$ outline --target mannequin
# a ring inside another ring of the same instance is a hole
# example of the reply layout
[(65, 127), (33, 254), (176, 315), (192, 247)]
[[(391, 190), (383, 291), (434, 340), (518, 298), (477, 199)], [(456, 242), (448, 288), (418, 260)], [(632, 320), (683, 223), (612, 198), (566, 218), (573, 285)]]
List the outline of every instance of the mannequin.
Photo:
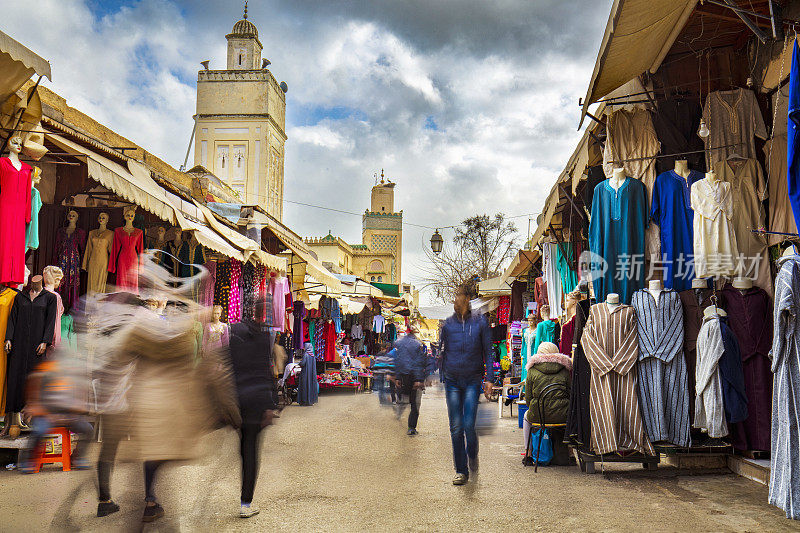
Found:
[(663, 282), (658, 279), (654, 280), (650, 280), (648, 283), (648, 291), (653, 297), (656, 303), (657, 307), (659, 303), (659, 297), (661, 293), (664, 289)]
[(39, 245), (39, 232), (38, 221), (39, 215), (42, 205), (40, 194), (36, 186), (41, 180), (42, 170), (38, 167), (33, 167), (32, 178), (31, 203), (31, 212), (30, 221), (26, 227), (26, 250), (38, 249)]
[[(0, 351), (0, 414), (5, 413), (6, 388), (6, 380), (7, 362), (5, 345), (6, 329), (10, 314), (15, 298), (19, 291), (17, 288), (0, 286), (0, 343), (2, 343), (2, 348)], [(29, 276), (29, 271), (26, 266), (24, 273), (24, 277), (23, 284), (27, 284)]]
[(167, 254), (162, 254), (162, 258), (161, 265), (165, 267), (172, 275), (176, 277), (180, 275), (180, 266), (179, 259), (182, 249), (183, 244), (181, 228), (174, 227), (170, 230), (173, 236), (171, 241), (167, 242), (161, 249)]
[(618, 191), (624, 182), (626, 178), (625, 169), (620, 167), (618, 168), (614, 168), (612, 177), (609, 180), (610, 185), (614, 190)]
[(7, 420), (11, 420), (9, 434), (13, 436), (19, 432), (19, 415), (25, 404), (25, 385), (28, 376), (53, 340), (57, 305), (56, 296), (43, 288), (43, 276), (35, 276), (31, 279), (29, 291), (16, 293), (5, 333), (5, 349), (8, 355), (7, 389), (6, 406)]
[(15, 286), (23, 282), (25, 265), (26, 237), (26, 226), (31, 220), (31, 204), (32, 168), (18, 159), (23, 146), (22, 139), (18, 134), (13, 134), (8, 144), (9, 152), (7, 157), (0, 158), (0, 285)]
[(714, 305), (708, 305), (703, 312), (704, 320), (707, 319), (715, 317), (713, 316), (727, 317), (727, 312), (723, 309)]
[(524, 382), (527, 376), (527, 368), (526, 368), (528, 356), (533, 354), (533, 346), (536, 336), (536, 314), (533, 312), (528, 312), (528, 327), (523, 332), (523, 343), (521, 353), (521, 360), (522, 364), (521, 375), (521, 381)]
[(135, 215), (135, 207), (129, 207), (124, 212), (125, 225), (114, 230), (113, 244), (108, 264), (108, 272), (116, 273), (116, 283), (117, 289), (138, 293), (139, 256), (143, 251), (143, 232), (133, 226)]
[(58, 347), (61, 341), (61, 334), (62, 318), (64, 311), (63, 302), (60, 295), (56, 292), (62, 281), (63, 277), (63, 273), (59, 267), (51, 266), (46, 266), (43, 272), (44, 289), (52, 293), (56, 296), (56, 300), (57, 304), (53, 338), (52, 343), (53, 348)]
[(189, 241), (182, 244), (179, 249), (179, 253), (178, 257), (183, 264), (179, 264), (178, 269), (180, 277), (189, 277), (199, 273), (198, 269), (189, 265), (202, 265), (206, 263), (206, 256), (204, 248), (199, 243), (193, 231)]
[(732, 276), (735, 271), (734, 258), (740, 255), (733, 223), (734, 212), (732, 188), (731, 184), (720, 180), (713, 171), (708, 171), (704, 179), (697, 181), (691, 188), (691, 206), (694, 211), (693, 230), (693, 244), (695, 264), (695, 273), (699, 279), (713, 276)]
[(543, 305), (540, 311), (541, 322), (537, 325), (533, 347), (531, 354), (537, 353), (539, 345), (543, 342), (551, 342), (558, 345), (560, 331), (556, 320), (551, 318), (549, 305)]
[(206, 325), (205, 332), (203, 339), (203, 352), (205, 353), (211, 349), (223, 349), (227, 347), (229, 342), (229, 325), (221, 321), (223, 309), (218, 305), (214, 305), (212, 309), (212, 321)]
[(751, 278), (746, 278), (738, 277), (733, 280), (732, 285), (735, 289), (739, 290), (743, 294), (753, 287), (753, 282)]
[(80, 279), (81, 257), (85, 248), (86, 240), (86, 234), (84, 230), (77, 227), (79, 216), (77, 211), (70, 209), (67, 215), (67, 226), (59, 229), (56, 235), (56, 256), (58, 260), (58, 267), (63, 271), (64, 281), (60, 288), (60, 293), (66, 308), (70, 309), (79, 296), (80, 288)]
[(83, 259), (82, 269), (88, 272), (88, 277), (87, 292), (89, 295), (106, 292), (109, 257), (113, 248), (114, 232), (106, 228), (110, 217), (107, 213), (101, 212), (98, 216), (98, 228), (89, 232), (86, 250)]
[(609, 312), (613, 312), (620, 304), (619, 299), (619, 295), (615, 293), (608, 293), (605, 303), (608, 308)]
[(690, 172), (691, 172), (689, 168), (687, 160), (675, 160), (675, 173), (685, 179), (688, 179)]

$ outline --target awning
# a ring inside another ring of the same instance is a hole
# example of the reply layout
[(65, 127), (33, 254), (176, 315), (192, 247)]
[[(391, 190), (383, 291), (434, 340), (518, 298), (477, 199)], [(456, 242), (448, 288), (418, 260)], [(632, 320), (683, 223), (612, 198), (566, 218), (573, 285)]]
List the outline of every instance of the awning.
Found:
[(10, 95), (18, 90), (34, 73), (52, 79), (50, 63), (0, 30), (0, 103), (6, 100)]
[(195, 205), (203, 215), (207, 224), (216, 232), (236, 248), (240, 249), (246, 261), (253, 258), (270, 268), (283, 272), (287, 272), (287, 264), (285, 258), (280, 257), (269, 254), (259, 248), (258, 243), (220, 222), (209, 208), (193, 200)]
[(583, 106), (581, 124), (589, 106), (624, 84), (646, 71), (655, 72), (672, 46), (695, 7), (697, 0), (615, 0), (609, 18)]
[(343, 286), (342, 290), (343, 294), (350, 296), (369, 297), (367, 296), (379, 297), (384, 295), (382, 291), (377, 287), (366, 281), (353, 275), (348, 275), (334, 274), (337, 279), (339, 279)]
[[(506, 283), (507, 278), (502, 275), (497, 277), (492, 278), (478, 282), (478, 291), (481, 296), (489, 296), (510, 295), (511, 291), (510, 285)], [(519, 251), (514, 260), (515, 262), (523, 251)]]
[(141, 164), (134, 161), (128, 161), (127, 168), (74, 142), (56, 134), (48, 133), (46, 137), (55, 144), (69, 153), (86, 156), (89, 177), (112, 191), (118, 196), (150, 212), (173, 225), (180, 225), (175, 213), (175, 209), (168, 200), (166, 190), (161, 187), (151, 178), (149, 170)]
[(376, 282), (371, 282), (372, 285), (382, 291), (384, 295), (396, 297), (400, 297), (399, 285), (395, 284), (382, 283)]
[(538, 249), (533, 250), (520, 250), (501, 276), (494, 279), (499, 279), (503, 285), (508, 286), (509, 281), (518, 278), (527, 272), (531, 267), (535, 265), (541, 255)]

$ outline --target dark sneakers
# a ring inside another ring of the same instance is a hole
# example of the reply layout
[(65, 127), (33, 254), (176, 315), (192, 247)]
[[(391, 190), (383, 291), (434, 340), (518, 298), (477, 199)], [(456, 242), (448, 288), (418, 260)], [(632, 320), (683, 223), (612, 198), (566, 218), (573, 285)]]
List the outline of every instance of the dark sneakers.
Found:
[(107, 502), (99, 502), (97, 509), (97, 517), (103, 517), (114, 513), (119, 511), (121, 507), (111, 500)]
[(453, 485), (459, 486), (464, 485), (467, 483), (468, 479), (467, 474), (457, 473), (452, 482)]
[(408, 437), (409, 436), (413, 436), (418, 434), (417, 430), (413, 428), (409, 428), (407, 432)]
[(158, 503), (154, 503), (156, 504), (151, 506), (146, 506), (142, 518), (142, 522), (152, 522), (164, 515), (164, 510)]

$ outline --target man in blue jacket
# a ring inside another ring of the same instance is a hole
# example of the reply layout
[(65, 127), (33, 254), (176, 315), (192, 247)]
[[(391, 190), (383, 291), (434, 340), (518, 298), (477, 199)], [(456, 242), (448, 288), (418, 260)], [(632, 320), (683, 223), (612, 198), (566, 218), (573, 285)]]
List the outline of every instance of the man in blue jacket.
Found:
[[(423, 346), (417, 338), (416, 328), (412, 327), (405, 336), (397, 340), (394, 345), (396, 351), (395, 360), (395, 373), (393, 378), (401, 394), (409, 399), (411, 409), (408, 420), (408, 436), (417, 435), (417, 425), (422, 392), (424, 388), (424, 383), (428, 374), (427, 367), (427, 356)], [(397, 413), (398, 419), (402, 412), (403, 408), (398, 402)]]
[(482, 386), (487, 399), (491, 392), (494, 371), (491, 346), (492, 339), (488, 324), (483, 317), (471, 312), (469, 297), (465, 290), (460, 290), (455, 299), (454, 306), (455, 313), (445, 321), (440, 334), (441, 364), (441, 372), (444, 380), (456, 475), (453, 481), (453, 485), (463, 485), (467, 482), (470, 472), (476, 473), (478, 468), (478, 439), (475, 427), (478, 403)]

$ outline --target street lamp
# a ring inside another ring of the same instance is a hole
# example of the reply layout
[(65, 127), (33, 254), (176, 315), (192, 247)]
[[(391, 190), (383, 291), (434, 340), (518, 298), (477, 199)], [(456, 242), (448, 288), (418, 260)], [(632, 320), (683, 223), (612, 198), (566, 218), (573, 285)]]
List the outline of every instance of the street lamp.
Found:
[(443, 245), (443, 237), (439, 234), (438, 229), (436, 229), (430, 240), (431, 244), (431, 248), (434, 253), (438, 254), (442, 251)]

